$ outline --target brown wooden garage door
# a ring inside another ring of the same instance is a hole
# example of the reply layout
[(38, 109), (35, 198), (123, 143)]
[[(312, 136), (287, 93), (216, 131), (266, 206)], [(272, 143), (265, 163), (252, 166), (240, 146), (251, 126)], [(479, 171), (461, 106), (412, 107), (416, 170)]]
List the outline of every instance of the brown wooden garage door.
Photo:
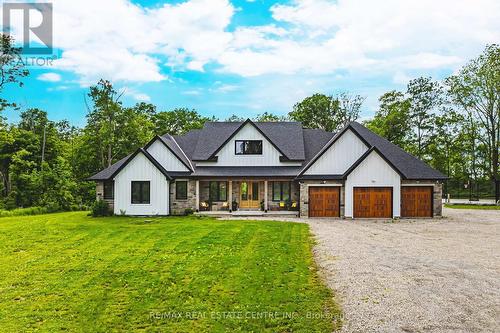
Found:
[(309, 187), (309, 217), (340, 217), (340, 187)]
[(432, 217), (433, 188), (428, 186), (407, 186), (405, 187), (401, 187), (401, 217)]
[(392, 218), (392, 188), (388, 187), (354, 187), (354, 218)]

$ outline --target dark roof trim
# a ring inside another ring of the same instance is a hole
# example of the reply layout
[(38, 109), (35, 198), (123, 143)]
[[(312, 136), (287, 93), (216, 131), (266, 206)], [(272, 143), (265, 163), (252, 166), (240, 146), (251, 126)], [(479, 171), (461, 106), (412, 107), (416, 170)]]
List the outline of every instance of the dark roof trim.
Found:
[(340, 131), (334, 136), (330, 140), (308, 163), (301, 171), (298, 176), (299, 177), (303, 175), (325, 152), (348, 130), (350, 129), (369, 149), (371, 146), (351, 125), (350, 123), (347, 125)]
[(325, 175), (304, 175), (294, 178), (297, 180), (344, 180), (343, 175), (327, 174)]
[(140, 153), (144, 154), (147, 159), (164, 175), (167, 179), (172, 180), (172, 178), (156, 159), (154, 159), (152, 155), (143, 148), (139, 148), (112, 174), (110, 175), (108, 179), (112, 179), (130, 162)]
[[(161, 143), (182, 163), (188, 170), (193, 171), (192, 167), (185, 162), (184, 159), (179, 156), (178, 155), (178, 154), (171, 149), (161, 136), (157, 135), (143, 148), (146, 150), (157, 140), (160, 140)], [(178, 144), (180, 150), (182, 151), (182, 150)]]
[(301, 162), (304, 160), (296, 159), (290, 159), (285, 156), (280, 156), (279, 159), (280, 162)]
[(212, 160), (212, 159), (216, 158), (216, 154), (238, 133), (244, 126), (250, 123), (260, 134), (264, 136), (264, 138), (272, 144), (274, 148), (278, 150), (279, 153), (288, 158), (274, 142), (252, 121), (253, 120), (247, 119), (220, 145), (210, 157), (208, 160)]
[(406, 178), (402, 172), (380, 152), (378, 148), (374, 147), (372, 147), (368, 150), (347, 170), (346, 171), (343, 176), (344, 180), (345, 178), (346, 180), (350, 173), (356, 169), (371, 153), (375, 151), (387, 164), (391, 166), (391, 168), (399, 174), (402, 179), (406, 179)]

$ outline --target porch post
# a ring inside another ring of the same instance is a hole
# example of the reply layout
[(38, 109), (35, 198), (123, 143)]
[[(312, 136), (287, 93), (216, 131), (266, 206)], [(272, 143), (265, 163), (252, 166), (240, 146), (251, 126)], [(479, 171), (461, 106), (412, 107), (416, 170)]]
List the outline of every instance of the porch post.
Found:
[(267, 212), (268, 210), (268, 182), (266, 179), (264, 182), (264, 211)]
[(196, 180), (195, 197), (195, 199), (196, 209), (195, 209), (198, 213), (200, 206), (200, 191), (199, 180)]
[(232, 212), (232, 182), (233, 181), (229, 180), (228, 185), (228, 192), (229, 190), (228, 196), (229, 212)]

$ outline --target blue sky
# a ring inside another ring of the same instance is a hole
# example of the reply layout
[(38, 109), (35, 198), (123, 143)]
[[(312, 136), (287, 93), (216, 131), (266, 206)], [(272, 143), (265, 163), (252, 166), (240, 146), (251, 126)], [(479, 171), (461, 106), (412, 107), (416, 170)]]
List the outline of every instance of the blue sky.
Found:
[[(462, 1), (398, 0), (299, 0), (295, 1), (235, 0), (186, 0), (180, 1), (136, 0), (79, 1), (55, 0), (54, 5), (54, 45), (58, 57), (52, 66), (30, 67), (31, 73), (22, 89), (9, 87), (2, 93), (19, 103), (23, 108), (38, 107), (47, 111), (52, 119), (69, 119), (74, 125), (84, 125), (86, 112), (84, 98), (89, 86), (103, 78), (111, 80), (119, 91), (124, 90), (124, 105), (132, 105), (139, 101), (149, 101), (162, 110), (183, 107), (193, 108), (205, 115), (213, 115), (223, 119), (233, 114), (249, 118), (265, 111), (285, 115), (296, 102), (316, 92), (329, 94), (344, 91), (366, 96), (362, 117), (370, 117), (377, 108), (377, 98), (390, 89), (403, 89), (409, 79), (423, 75), (441, 79), (453, 73), (468, 60), (478, 55), (487, 43), (500, 42), (500, 2), (493, 0)], [(18, 112), (10, 110), (3, 114), (11, 121), (18, 120)], [(12, 29), (15, 36), (20, 34), (14, 19)]]

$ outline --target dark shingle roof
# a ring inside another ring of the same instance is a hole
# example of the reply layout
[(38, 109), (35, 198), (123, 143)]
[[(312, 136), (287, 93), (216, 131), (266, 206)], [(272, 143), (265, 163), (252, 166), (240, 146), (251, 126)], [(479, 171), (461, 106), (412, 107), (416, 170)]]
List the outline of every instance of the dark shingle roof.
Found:
[(127, 161), (132, 154), (131, 154), (118, 161), (109, 167), (86, 179), (89, 180), (99, 181), (102, 180), (108, 180), (115, 172), (117, 170)]
[(429, 166), (429, 165), (406, 152), (396, 145), (390, 142), (386, 139), (379, 136), (362, 125), (356, 122), (351, 122), (349, 125), (372, 146), (376, 147), (382, 155), (383, 154), (401, 173), (406, 179), (422, 179), (437, 180), (448, 179), (445, 175)]
[(177, 135), (173, 136), (176, 141), (184, 152), (188, 158), (192, 159), (192, 156), (197, 145), (199, 136), (202, 131), (202, 129), (196, 129), (198, 130), (193, 130), (183, 135)]
[(209, 159), (212, 155), (242, 124), (241, 122), (207, 122), (202, 130), (200, 131), (198, 140), (192, 155), (192, 160), (205, 160)]
[(305, 163), (309, 162), (326, 144), (334, 135), (334, 133), (325, 131), (320, 129), (307, 129), (303, 128), (303, 135), (305, 151)]

